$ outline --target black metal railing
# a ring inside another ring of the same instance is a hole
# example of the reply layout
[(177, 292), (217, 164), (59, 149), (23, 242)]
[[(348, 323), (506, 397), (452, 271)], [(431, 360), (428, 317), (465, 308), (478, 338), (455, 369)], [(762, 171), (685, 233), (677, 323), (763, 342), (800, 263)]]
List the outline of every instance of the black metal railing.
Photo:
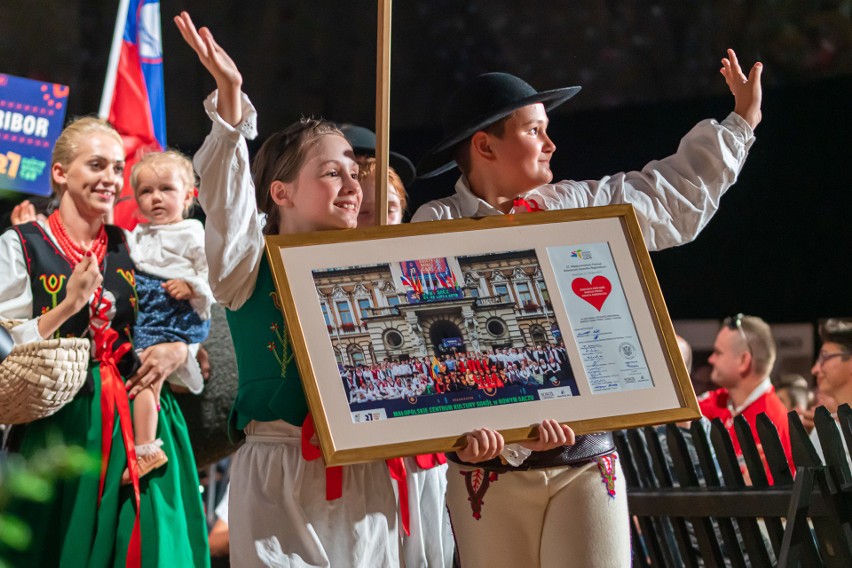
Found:
[(817, 408), (814, 422), (826, 462), (821, 460), (796, 412), (788, 415), (795, 472), (790, 469), (775, 426), (764, 414), (756, 422), (759, 444), (743, 416), (736, 417), (734, 426), (743, 454), (736, 456), (730, 435), (718, 418), (711, 423), (709, 434), (697, 420), (687, 429), (673, 424), (615, 432), (615, 438), (628, 489), (634, 559), (634, 566), (852, 566), (852, 483), (846, 447), (852, 445), (852, 411), (846, 403), (839, 408), (837, 422), (825, 408)]

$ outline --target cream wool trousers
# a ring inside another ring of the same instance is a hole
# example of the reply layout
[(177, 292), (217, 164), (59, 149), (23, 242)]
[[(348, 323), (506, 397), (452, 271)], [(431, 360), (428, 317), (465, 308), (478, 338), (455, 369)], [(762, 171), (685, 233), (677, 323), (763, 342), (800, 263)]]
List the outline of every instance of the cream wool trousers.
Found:
[(617, 458), (611, 472), (615, 473), (614, 498), (608, 494), (605, 478), (596, 462), (578, 466), (521, 471), (490, 475), (482, 470), (449, 463), (447, 500), (462, 568), (538, 567), (629, 568), (631, 561), (629, 521), (625, 483)]

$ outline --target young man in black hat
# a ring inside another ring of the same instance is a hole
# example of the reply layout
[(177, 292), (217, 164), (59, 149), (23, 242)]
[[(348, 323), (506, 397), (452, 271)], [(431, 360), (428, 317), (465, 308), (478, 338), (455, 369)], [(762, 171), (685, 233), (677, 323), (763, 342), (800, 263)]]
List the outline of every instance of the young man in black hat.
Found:
[(683, 138), (676, 154), (658, 161), (652, 161), (640, 171), (615, 174), (596, 181), (561, 181), (554, 184), (549, 162), (556, 147), (547, 135), (547, 112), (574, 96), (581, 87), (571, 87), (539, 92), (518, 78), (504, 73), (490, 73), (474, 78), (456, 91), (446, 106), (443, 119), (445, 138), (428, 153), (418, 166), (419, 178), (432, 177), (458, 166), (462, 174), (451, 197), (428, 202), (417, 210), (411, 221), (438, 220), (545, 209), (562, 209), (624, 203), (634, 204), (649, 250), (658, 250), (686, 243), (694, 239), (716, 211), (721, 196), (734, 183), (754, 139), (753, 130), (761, 120), (761, 63), (756, 63), (747, 78), (743, 73), (733, 51), (729, 50), (721, 71), (735, 97), (735, 111), (720, 123), (712, 120), (702, 121)]
[[(515, 76), (501, 73), (483, 74), (464, 85), (451, 97), (444, 114), (445, 139), (431, 150), (418, 166), (419, 177), (432, 177), (457, 166), (462, 171), (453, 196), (428, 202), (417, 210), (412, 222), (627, 203), (634, 205), (649, 250), (659, 250), (692, 241), (716, 211), (720, 197), (734, 183), (754, 139), (753, 131), (761, 119), (761, 64), (757, 62), (746, 77), (731, 49), (720, 70), (735, 98), (735, 111), (721, 122), (703, 120), (683, 138), (676, 154), (647, 164), (642, 171), (615, 174), (596, 181), (563, 181), (554, 183), (549, 161), (556, 147), (547, 135), (548, 112), (578, 93), (580, 86), (539, 92)], [(485, 427), (468, 435), (468, 445), (450, 458), (447, 499), (462, 563), (466, 566), (628, 566), (630, 562), (629, 518), (622, 474), (610, 435), (575, 436), (564, 425), (562, 432), (552, 428), (533, 444), (504, 446), (501, 434)]]

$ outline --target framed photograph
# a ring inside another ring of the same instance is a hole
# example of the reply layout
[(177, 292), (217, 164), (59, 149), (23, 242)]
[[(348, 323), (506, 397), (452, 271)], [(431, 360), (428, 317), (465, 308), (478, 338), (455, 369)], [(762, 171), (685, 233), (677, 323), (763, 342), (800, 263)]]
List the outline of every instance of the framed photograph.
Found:
[(305, 391), (327, 465), (336, 465), (461, 448), (465, 433), (479, 427), (498, 429), (509, 443), (535, 438), (536, 424), (549, 417), (570, 425), (578, 434), (699, 418), (700, 413), (659, 286), (632, 207), (626, 205), (324, 232), (267, 238), (267, 250)]

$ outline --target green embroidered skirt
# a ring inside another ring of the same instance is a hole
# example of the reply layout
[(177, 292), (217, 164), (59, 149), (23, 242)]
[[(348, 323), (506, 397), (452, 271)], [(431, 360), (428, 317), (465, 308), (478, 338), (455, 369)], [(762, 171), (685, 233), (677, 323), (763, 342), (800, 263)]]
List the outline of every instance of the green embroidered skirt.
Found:
[[(131, 486), (120, 487), (120, 476), (127, 465), (117, 414), (102, 500), (98, 506), (99, 471), (91, 472), (77, 478), (57, 481), (52, 501), (42, 504), (21, 501), (10, 503), (8, 510), (28, 523), (33, 532), (33, 541), (25, 553), (2, 549), (0, 556), (14, 566), (40, 567), (45, 566), (105, 568), (125, 566), (127, 551), (135, 517), (135, 504)], [(210, 565), (206, 526), (195, 463), (186, 424), (176, 401), (168, 389), (164, 388), (161, 395), (158, 434), (169, 462), (141, 479), (140, 517), (142, 566), (206, 567)], [(100, 373), (94, 369), (94, 393), (81, 394), (52, 416), (27, 425), (20, 451), (26, 458), (53, 443), (82, 446), (100, 461), (101, 441)]]

